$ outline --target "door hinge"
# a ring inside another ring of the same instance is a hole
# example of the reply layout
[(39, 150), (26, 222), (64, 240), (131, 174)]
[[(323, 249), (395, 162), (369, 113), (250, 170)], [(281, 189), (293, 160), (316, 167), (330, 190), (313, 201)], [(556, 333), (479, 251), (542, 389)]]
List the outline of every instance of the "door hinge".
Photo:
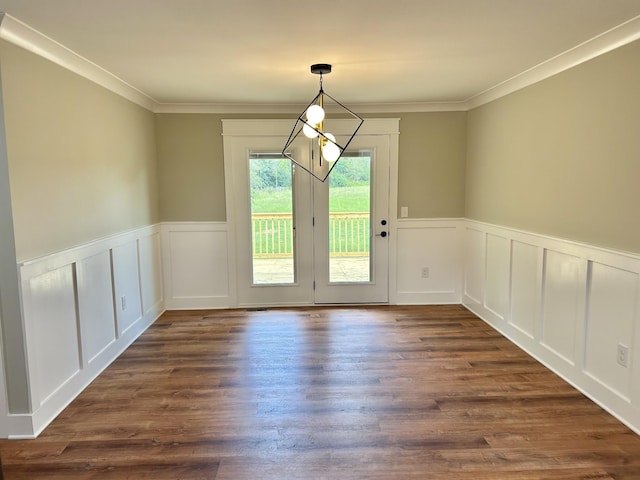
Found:
[(316, 282), (314, 279), (313, 284), (313, 290), (317, 289), (316, 288)]
[(312, 227), (315, 227), (315, 217), (312, 217)]

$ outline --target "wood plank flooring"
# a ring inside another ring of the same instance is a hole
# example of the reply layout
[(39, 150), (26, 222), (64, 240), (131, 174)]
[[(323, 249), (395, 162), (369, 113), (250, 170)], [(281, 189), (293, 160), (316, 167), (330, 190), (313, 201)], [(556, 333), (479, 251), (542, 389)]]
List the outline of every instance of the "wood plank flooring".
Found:
[(97, 379), (35, 440), (0, 442), (5, 479), (155, 479), (276, 480), (297, 479), (575, 480), (640, 480), (640, 437), (505, 339), (461, 306), (378, 307), (278, 309), (248, 312), (243, 310), (166, 313)]

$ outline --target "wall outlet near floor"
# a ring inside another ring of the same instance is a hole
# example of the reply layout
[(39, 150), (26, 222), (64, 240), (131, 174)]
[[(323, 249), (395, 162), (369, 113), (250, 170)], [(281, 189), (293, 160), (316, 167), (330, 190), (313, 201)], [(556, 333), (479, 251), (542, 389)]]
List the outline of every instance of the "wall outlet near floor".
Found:
[(408, 216), (408, 206), (402, 206), (400, 212), (400, 217), (403, 218), (407, 218)]
[(618, 344), (617, 349), (617, 363), (622, 366), (624, 367), (628, 367), (629, 357), (629, 347), (625, 345), (621, 344)]
[(429, 278), (430, 274), (430, 272), (429, 267), (422, 267), (421, 273), (421, 277), (424, 278)]

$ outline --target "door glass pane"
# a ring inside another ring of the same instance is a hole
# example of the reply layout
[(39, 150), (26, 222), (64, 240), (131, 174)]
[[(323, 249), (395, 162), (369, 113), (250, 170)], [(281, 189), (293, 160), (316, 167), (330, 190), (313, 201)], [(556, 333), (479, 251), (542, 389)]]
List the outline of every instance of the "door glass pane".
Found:
[(291, 161), (280, 154), (251, 153), (249, 158), (250, 180), (253, 284), (258, 285), (281, 284), (291, 284), (295, 283), (294, 244), (294, 214), (293, 210), (292, 165)]
[(347, 152), (338, 162), (329, 176), (329, 281), (335, 283), (354, 283), (369, 282), (371, 277), (370, 239), (371, 235), (370, 223), (371, 197), (371, 151), (361, 151), (359, 152)]

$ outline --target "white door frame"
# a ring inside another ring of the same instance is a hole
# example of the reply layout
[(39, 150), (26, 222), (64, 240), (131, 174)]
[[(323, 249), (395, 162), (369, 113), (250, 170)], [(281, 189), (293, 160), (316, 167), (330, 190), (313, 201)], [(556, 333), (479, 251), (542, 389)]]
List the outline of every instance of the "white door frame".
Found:
[[(284, 146), (295, 120), (271, 119), (223, 119), (223, 135), (226, 209), (228, 240), (227, 245), (230, 301), (234, 306), (247, 305), (291, 305), (289, 301), (276, 299), (267, 303), (263, 302), (259, 298), (254, 302), (245, 302), (239, 303), (238, 294), (237, 253), (237, 201), (234, 192), (234, 151), (237, 151), (239, 145), (246, 143), (246, 137), (280, 137)], [(389, 244), (389, 302), (393, 302), (395, 298), (396, 273), (395, 234), (397, 219), (398, 150), (399, 138), (399, 118), (387, 118), (375, 119), (366, 119), (359, 131), (359, 135), (388, 135), (390, 144), (389, 153), (389, 216), (388, 220)], [(313, 304), (313, 296), (307, 303)]]

